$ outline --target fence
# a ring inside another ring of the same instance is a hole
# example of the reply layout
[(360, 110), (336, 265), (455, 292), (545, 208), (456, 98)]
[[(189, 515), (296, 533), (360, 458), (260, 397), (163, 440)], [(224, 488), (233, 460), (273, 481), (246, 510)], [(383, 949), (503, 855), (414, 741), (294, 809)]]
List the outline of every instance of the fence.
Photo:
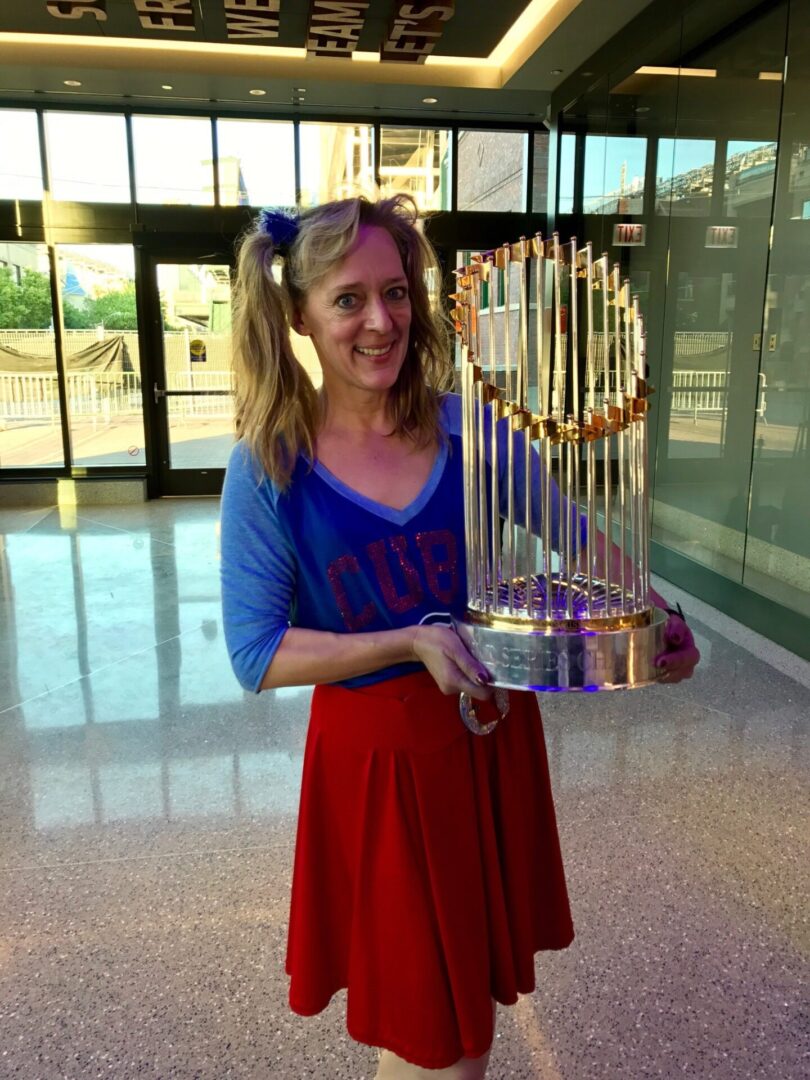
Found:
[[(91, 419), (94, 427), (119, 419), (140, 417), (143, 411), (141, 379), (137, 373), (68, 372), (66, 384), (71, 419)], [(0, 373), (0, 423), (34, 421), (59, 424), (60, 407), (56, 374), (38, 374)], [(167, 390), (223, 390), (222, 396), (168, 398), (168, 414), (174, 418), (230, 417), (232, 411), (230, 370), (214, 371), (200, 372), (175, 372), (167, 374)]]
[(723, 413), (727, 406), (728, 389), (727, 384), (727, 373), (723, 371), (699, 371), (679, 370), (673, 372), (672, 400), (670, 410), (672, 415), (683, 414), (691, 414), (696, 421), (699, 413)]
[[(206, 348), (206, 365), (191, 365), (188, 358), (190, 336), (187, 331), (167, 331), (164, 335), (168, 390), (199, 391), (223, 391), (222, 396), (168, 398), (168, 413), (174, 419), (227, 417), (231, 415), (230, 335), (198, 334)], [(138, 336), (136, 332), (122, 332), (134, 366), (134, 372), (67, 372), (67, 392), (71, 418), (89, 418), (94, 425), (110, 423), (114, 418), (139, 417), (143, 411)], [(56, 372), (31, 374), (0, 372), (0, 422), (40, 421), (55, 424), (59, 423), (59, 402)], [(672, 377), (672, 415), (722, 414), (727, 406), (728, 374), (725, 370), (674, 370)], [(698, 355), (730, 346), (731, 336), (725, 333), (698, 333), (680, 332), (675, 335), (675, 357)], [(53, 331), (22, 331), (0, 331), (0, 343), (39, 356), (53, 355)], [(69, 356), (100, 340), (96, 331), (66, 331), (65, 338)], [(604, 334), (595, 335), (595, 358), (598, 371), (603, 362)], [(766, 381), (760, 372), (760, 393), (757, 414), (764, 418)]]
[[(673, 372), (672, 396), (670, 409), (671, 415), (691, 415), (696, 423), (699, 414), (715, 414), (720, 417), (726, 412), (728, 405), (729, 373), (725, 371), (701, 371), (677, 370)], [(758, 376), (758, 397), (756, 415), (765, 420), (767, 382), (765, 373), (760, 372)]]

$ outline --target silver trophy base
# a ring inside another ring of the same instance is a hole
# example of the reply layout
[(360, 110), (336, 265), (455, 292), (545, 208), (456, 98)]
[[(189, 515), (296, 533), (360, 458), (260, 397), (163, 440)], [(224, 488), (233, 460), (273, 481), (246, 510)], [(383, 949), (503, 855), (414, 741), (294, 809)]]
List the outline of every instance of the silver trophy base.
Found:
[(663, 611), (653, 609), (650, 622), (642, 625), (595, 631), (558, 629), (554, 631), (506, 628), (465, 619), (454, 620), (455, 629), (469, 650), (492, 674), (494, 685), (505, 688), (539, 691), (597, 691), (637, 688), (655, 683), (663, 674), (654, 664), (655, 657), (665, 650), (664, 632), (667, 616)]

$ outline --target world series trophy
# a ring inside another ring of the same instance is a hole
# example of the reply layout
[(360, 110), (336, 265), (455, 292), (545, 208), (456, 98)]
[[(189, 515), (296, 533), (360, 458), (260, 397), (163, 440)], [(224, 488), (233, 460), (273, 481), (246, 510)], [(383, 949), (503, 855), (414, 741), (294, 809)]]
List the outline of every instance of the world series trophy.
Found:
[[(650, 605), (647, 418), (649, 387), (646, 378), (644, 326), (638, 299), (606, 254), (594, 260), (592, 247), (537, 235), (477, 256), (458, 271), (453, 316), (461, 347), (464, 497), (468, 601), (466, 615), (454, 623), (459, 636), (492, 675), (500, 712), (509, 707), (504, 688), (543, 691), (592, 691), (640, 687), (656, 681), (655, 656), (664, 650), (665, 613)], [(461, 719), (477, 734), (489, 733), (498, 721), (481, 724), (469, 696), (461, 695)], [(605, 542), (598, 542), (598, 513), (603, 513)], [(619, 554), (610, 556), (614, 529)], [(596, 476), (602, 475), (600, 500)]]

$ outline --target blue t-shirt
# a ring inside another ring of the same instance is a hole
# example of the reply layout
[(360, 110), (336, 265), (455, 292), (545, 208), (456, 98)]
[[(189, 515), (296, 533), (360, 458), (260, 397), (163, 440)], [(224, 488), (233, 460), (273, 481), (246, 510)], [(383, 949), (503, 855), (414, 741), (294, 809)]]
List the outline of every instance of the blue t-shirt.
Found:
[[(221, 575), (225, 637), (234, 670), (243, 688), (258, 692), (270, 662), (289, 626), (336, 632), (378, 631), (449, 619), (464, 612), (467, 600), (465, 564), (460, 397), (447, 394), (442, 402), (441, 417), (445, 435), (425, 487), (411, 504), (400, 511), (376, 502), (347, 487), (321, 464), (299, 457), (289, 487), (282, 492), (266, 476), (240, 441), (234, 446), (226, 472), (221, 511)], [(358, 686), (422, 669), (421, 663), (404, 663), (343, 681), (341, 685)], [(506, 496), (505, 453), (499, 451), (500, 491), (504, 513)], [(553, 497), (552, 537), (557, 537), (559, 500)], [(516, 482), (520, 487), (522, 453), (515, 453)], [(499, 441), (507, 445), (508, 425), (499, 425)], [(533, 511), (532, 529), (538, 533), (540, 524)], [(535, 454), (533, 468), (540, 468)]]

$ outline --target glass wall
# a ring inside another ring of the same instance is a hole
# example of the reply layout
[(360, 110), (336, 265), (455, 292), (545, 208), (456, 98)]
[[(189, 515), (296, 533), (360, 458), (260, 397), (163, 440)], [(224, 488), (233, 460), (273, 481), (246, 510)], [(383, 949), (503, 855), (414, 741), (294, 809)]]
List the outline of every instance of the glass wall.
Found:
[[(628, 33), (627, 41), (638, 43), (561, 115), (559, 227), (593, 242), (597, 250), (607, 250), (640, 297), (648, 332), (648, 359), (653, 386), (651, 433), (654, 470), (652, 509), (653, 538), (666, 547), (800, 613), (810, 615), (810, 475), (807, 432), (810, 407), (810, 225), (810, 173), (807, 150), (810, 140), (810, 63), (806, 47), (810, 26), (808, 6), (788, 1), (756, 7), (741, 0), (732, 14), (695, 1), (683, 12), (662, 13), (656, 39)], [(643, 225), (628, 247), (619, 224), (630, 220)], [(781, 84), (788, 40), (788, 79)]]
[[(790, 59), (782, 107), (777, 158), (774, 142), (764, 142), (746, 153), (752, 155), (747, 170), (751, 178), (740, 183), (738, 189), (752, 196), (744, 211), (760, 205), (762, 176), (778, 171), (773, 220), (773, 243), (768, 270), (747, 526), (747, 541), (743, 578), (746, 585), (810, 616), (810, 253), (810, 50), (810, 10), (806, 4), (790, 4), (788, 52)], [(779, 83), (768, 80), (778, 91)]]
[(42, 244), (0, 242), (0, 468), (32, 468), (62, 466), (64, 461), (48, 252)]
[(61, 245), (57, 248), (64, 328), (63, 340), (71, 446), (74, 464), (84, 466), (111, 465), (127, 467), (145, 465), (145, 451), (142, 400), (140, 346), (138, 334), (133, 250), (130, 245)]
[(231, 301), (230, 268), (226, 265), (161, 262), (156, 269), (163, 324), (162, 338), (167, 404), (169, 466), (174, 469), (194, 469), (225, 468), (233, 443), (234, 422), (231, 389)]
[[(408, 191), (424, 212), (443, 210), (429, 225), (443, 267), (429, 281), (432, 296), (450, 293), (453, 252), (460, 243), (493, 245), (508, 238), (488, 215), (506, 210), (524, 219), (514, 225), (514, 237), (545, 225), (549, 136), (545, 126), (506, 131), (451, 127), (416, 128), (393, 122), (372, 124), (206, 114), (178, 116), (120, 109), (49, 107), (0, 109), (0, 481), (29, 474), (82, 476), (100, 471), (152, 476), (162, 470), (216, 474), (224, 465), (233, 425), (230, 401), (228, 243), (235, 242), (247, 219), (240, 209), (270, 204), (312, 206), (330, 198), (359, 193)], [(297, 354), (317, 385), (321, 380), (320, 366), (309, 341), (295, 338)], [(164, 262), (164, 250), (179, 254), (200, 237), (199, 266)], [(461, 235), (453, 213), (461, 207), (478, 210), (469, 236)], [(51, 310), (50, 266), (55, 265), (61, 314)], [(459, 181), (452, 162), (460, 144), (468, 166)], [(497, 318), (507, 318), (501, 294), (493, 306)], [(210, 245), (223, 255), (210, 262), (205, 254)], [(135, 231), (142, 256), (126, 241)], [(527, 217), (529, 187), (536, 216)]]

